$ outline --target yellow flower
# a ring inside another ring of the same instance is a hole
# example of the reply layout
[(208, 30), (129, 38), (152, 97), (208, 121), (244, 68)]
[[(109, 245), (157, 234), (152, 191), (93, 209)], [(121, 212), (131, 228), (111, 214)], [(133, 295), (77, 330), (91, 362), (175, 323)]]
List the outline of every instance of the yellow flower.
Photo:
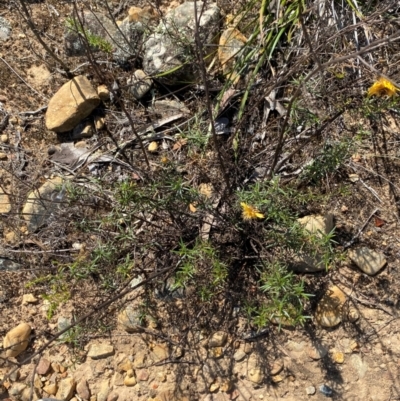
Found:
[(379, 96), (386, 96), (391, 97), (395, 95), (397, 91), (397, 88), (387, 79), (383, 77), (380, 77), (378, 81), (373, 84), (369, 89), (368, 92), (368, 96), (376, 95)]
[(240, 204), (242, 208), (242, 213), (243, 219), (247, 220), (251, 219), (260, 218), (264, 218), (264, 215), (257, 210), (257, 209), (252, 206), (247, 204), (243, 202)]

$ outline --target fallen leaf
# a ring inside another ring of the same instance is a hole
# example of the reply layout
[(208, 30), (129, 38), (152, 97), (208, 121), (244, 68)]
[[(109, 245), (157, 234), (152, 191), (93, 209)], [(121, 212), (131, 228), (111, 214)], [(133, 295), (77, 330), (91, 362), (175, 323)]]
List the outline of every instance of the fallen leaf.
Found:
[(193, 213), (194, 213), (198, 210), (197, 209), (194, 204), (190, 203), (192, 204), (189, 204), (189, 210)]
[(382, 227), (385, 223), (385, 221), (381, 219), (380, 218), (375, 216), (375, 227)]
[(185, 138), (181, 138), (177, 140), (174, 145), (172, 149), (175, 150), (179, 150), (185, 145), (186, 145), (188, 140)]

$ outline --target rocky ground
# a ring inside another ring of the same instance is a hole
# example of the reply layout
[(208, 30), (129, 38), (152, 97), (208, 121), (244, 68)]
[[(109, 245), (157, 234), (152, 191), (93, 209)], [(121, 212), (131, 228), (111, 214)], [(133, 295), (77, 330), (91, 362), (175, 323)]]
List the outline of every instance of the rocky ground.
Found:
[[(82, 24), (93, 36), (81, 41), (82, 31), (71, 18), (73, 7), (69, 2), (29, 2), (29, 12), (54, 56), (49, 56), (27, 25), (22, 3), (7, 2), (0, 5), (0, 232), (0, 304), (3, 347), (0, 362), (0, 399), (28, 401), (48, 398), (71, 401), (178, 400), (313, 400), (386, 401), (400, 399), (400, 340), (398, 326), (399, 304), (399, 246), (397, 142), (399, 133), (398, 114), (387, 115), (383, 126), (366, 120), (361, 123), (379, 137), (368, 137), (347, 162), (345, 179), (351, 189), (350, 195), (326, 198), (304, 211), (298, 221), (310, 234), (328, 234), (335, 228), (342, 258), (335, 269), (326, 270), (319, 255), (297, 254), (292, 268), (303, 277), (313, 296), (307, 309), (311, 314), (303, 327), (294, 327), (282, 317), (256, 331), (245, 316), (245, 304), (227, 302), (223, 292), (213, 307), (203, 306), (195, 317), (187, 294), (171, 287), (165, 278), (149, 289), (144, 285), (160, 272), (152, 268), (159, 256), (148, 251), (149, 264), (138, 274), (133, 274), (114, 294), (98, 289), (98, 280), (76, 281), (67, 296), (55, 285), (64, 264), (88, 259), (88, 249), (104, 234), (100, 232), (72, 232), (67, 224), (80, 214), (67, 206), (67, 182), (79, 183), (97, 197), (93, 220), (105, 210), (102, 205), (110, 194), (106, 191), (99, 196), (96, 188), (83, 178), (90, 176), (115, 182), (124, 176), (139, 182), (146, 167), (155, 170), (174, 157), (190, 173), (206, 162), (210, 177), (217, 176), (212, 152), (207, 153), (207, 161), (179, 153), (187, 144), (177, 133), (182, 125), (193, 120), (196, 111), (208, 108), (200, 101), (205, 92), (197, 71), (190, 62), (186, 43), (170, 32), (179, 32), (192, 45), (196, 28), (205, 52), (214, 44), (216, 35), (222, 32), (214, 67), (209, 65), (210, 92), (220, 90), (227, 81), (233, 83), (226, 100), (243, 94), (239, 74), (230, 72), (237, 53), (247, 41), (230, 14), (233, 4), (210, 4), (203, 10), (199, 27), (195, 28), (192, 3), (152, 5), (110, 1), (111, 13), (119, 23), (115, 25), (105, 6), (83, 1), (77, 7)], [(235, 131), (234, 116), (216, 118), (215, 131), (229, 138)], [(269, 150), (261, 138), (251, 140), (248, 153)], [(347, 110), (342, 121), (344, 132), (354, 126), (356, 117)], [(207, 238), (214, 221), (204, 220), (199, 233)], [(325, 193), (339, 191), (340, 181), (328, 181)], [(135, 170), (125, 151), (135, 147)], [(117, 103), (120, 92), (128, 93), (126, 103)], [(143, 145), (150, 161), (137, 155)], [(372, 156), (384, 148), (387, 159)], [(135, 233), (151, 228), (136, 224)], [(98, 61), (99, 70), (90, 59), (95, 53)], [(267, 111), (278, 115), (280, 106)], [(132, 122), (122, 111), (128, 107)], [(197, 205), (192, 203), (189, 210), (195, 214)], [(152, 222), (148, 215), (142, 219), (146, 224)], [(55, 281), (43, 280), (53, 274)], [(202, 324), (206, 314), (210, 324)]]

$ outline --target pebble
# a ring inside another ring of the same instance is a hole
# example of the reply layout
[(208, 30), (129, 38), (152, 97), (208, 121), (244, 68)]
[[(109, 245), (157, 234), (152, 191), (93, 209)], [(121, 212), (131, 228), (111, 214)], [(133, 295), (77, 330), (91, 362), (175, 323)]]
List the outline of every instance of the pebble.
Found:
[(143, 321), (142, 317), (141, 312), (129, 304), (125, 309), (118, 314), (118, 322), (122, 327), (125, 330), (129, 333), (135, 333), (143, 331)]
[(365, 360), (364, 362), (360, 355), (354, 354), (350, 357), (350, 361), (352, 365), (356, 371), (358, 375), (359, 379), (363, 379), (366, 374), (368, 370), (368, 365)]
[(241, 361), (246, 357), (246, 353), (242, 350), (237, 350), (239, 351), (236, 351), (234, 355), (233, 356), (233, 357), (236, 362), (240, 362)]
[(350, 250), (348, 253), (349, 258), (365, 273), (369, 275), (374, 275), (380, 271), (386, 264), (387, 262), (383, 254), (375, 251), (366, 247), (362, 247), (355, 250)]
[(335, 352), (333, 355), (333, 359), (335, 363), (342, 364), (344, 361), (344, 353), (340, 352)]
[(284, 362), (281, 359), (274, 362), (271, 367), (270, 374), (273, 376), (279, 374), (282, 370), (284, 366)]
[(324, 384), (323, 384), (319, 386), (319, 391), (327, 397), (331, 397), (333, 394), (333, 390), (328, 386)]
[(74, 379), (70, 377), (64, 379), (59, 382), (59, 387), (56, 396), (57, 399), (62, 400), (69, 401), (72, 397), (74, 393), (76, 385), (76, 383)]
[(36, 373), (40, 375), (44, 375), (48, 374), (51, 368), (51, 363), (47, 359), (41, 358), (38, 364), (36, 369)]
[(15, 357), (22, 353), (28, 346), (29, 341), (29, 337), (31, 333), (31, 328), (29, 324), (25, 323), (21, 323), (21, 324), (17, 326), (8, 332), (5, 336), (3, 342), (3, 348), (6, 349), (6, 357)]
[(227, 333), (226, 333), (222, 331), (218, 331), (212, 335), (208, 341), (208, 345), (210, 348), (215, 347), (222, 347), (224, 346), (226, 342), (228, 337)]
[(0, 214), (5, 214), (10, 212), (11, 210), (11, 203), (8, 195), (4, 193), (2, 189), (0, 187)]
[(76, 387), (76, 391), (79, 397), (83, 399), (84, 400), (89, 400), (90, 398), (90, 392), (87, 381), (86, 379), (81, 379), (78, 383)]
[(0, 142), (4, 143), (8, 143), (9, 139), (8, 135), (6, 134), (2, 134), (0, 137)]
[(254, 383), (258, 384), (262, 383), (264, 379), (264, 375), (261, 368), (257, 367), (254, 368), (249, 370), (248, 373), (248, 379)]
[(7, 160), (7, 154), (4, 152), (0, 152), (0, 160), (3, 161)]
[(157, 151), (158, 147), (158, 145), (156, 141), (152, 141), (148, 146), (148, 151), (152, 153)]
[(317, 306), (315, 317), (317, 322), (320, 326), (327, 327), (333, 327), (339, 324), (342, 320), (342, 308), (346, 301), (346, 297), (344, 293), (336, 286), (331, 286), (325, 293), (321, 300), (319, 302)]
[(144, 361), (145, 363), (146, 357), (147, 355), (145, 351), (141, 350), (142, 351), (137, 352), (133, 361), (133, 367), (136, 368), (143, 368), (145, 365)]
[(323, 358), (327, 355), (328, 351), (328, 349), (322, 345), (320, 344), (315, 344), (317, 345), (310, 346), (307, 351), (308, 355), (311, 359), (318, 360)]
[(134, 376), (128, 377), (130, 376), (126, 376), (124, 379), (123, 385), (124, 384), (125, 386), (132, 387), (130, 386), (135, 386), (137, 382), (136, 378)]
[(306, 389), (306, 394), (309, 395), (314, 395), (316, 392), (316, 388), (313, 386), (308, 386)]
[(280, 374), (276, 375), (271, 377), (271, 381), (274, 383), (278, 383), (284, 380), (285, 376)]
[(44, 386), (43, 389), (47, 394), (51, 395), (55, 395), (57, 392), (58, 388), (56, 384), (55, 383), (51, 383), (49, 384)]
[(39, 300), (32, 294), (24, 294), (22, 298), (22, 305), (26, 305), (30, 303), (35, 303)]
[(136, 70), (131, 78), (126, 81), (132, 94), (137, 100), (142, 99), (151, 88), (152, 84), (152, 80), (144, 71), (139, 69), (140, 70)]
[(145, 369), (140, 370), (137, 374), (137, 379), (141, 381), (147, 381), (149, 378), (149, 371)]
[(107, 401), (107, 399), (111, 389), (110, 388), (109, 382), (108, 380), (101, 382), (100, 388), (97, 394), (97, 401)]
[(92, 344), (90, 347), (88, 354), (89, 357), (95, 360), (99, 359), (106, 358), (113, 355), (114, 353), (114, 348), (112, 345), (108, 344)]

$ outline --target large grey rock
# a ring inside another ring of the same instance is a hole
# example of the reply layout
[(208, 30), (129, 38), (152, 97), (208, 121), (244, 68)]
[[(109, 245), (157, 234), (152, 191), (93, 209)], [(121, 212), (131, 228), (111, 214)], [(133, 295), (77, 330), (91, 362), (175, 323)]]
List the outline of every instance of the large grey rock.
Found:
[(82, 75), (74, 78), (63, 85), (50, 100), (46, 114), (46, 127), (50, 130), (61, 133), (71, 130), (76, 126), (85, 118), (89, 116), (92, 111), (99, 105), (100, 99), (96, 91), (86, 77)]
[(91, 52), (106, 51), (110, 49), (116, 61), (121, 64), (125, 63), (131, 58), (138, 56), (144, 40), (144, 35), (147, 31), (146, 26), (148, 25), (138, 21), (130, 20), (129, 18), (125, 19), (119, 26), (106, 16), (92, 11), (84, 11), (79, 20), (73, 17), (68, 18), (68, 26), (64, 35), (65, 52), (69, 56), (81, 56), (87, 54), (87, 46), (89, 46)]
[[(143, 69), (148, 74), (168, 84), (179, 84), (191, 82), (196, 82), (199, 78), (199, 73), (196, 67), (195, 34), (195, 21), (194, 2), (188, 1), (167, 13), (165, 19), (161, 21), (156, 30), (147, 40), (144, 45)], [(213, 51), (217, 48), (216, 43), (219, 29), (220, 11), (216, 3), (211, 3), (207, 5), (200, 1), (197, 1), (197, 12), (199, 19), (199, 37), (202, 44), (205, 57), (210, 56)]]
[(40, 188), (29, 193), (28, 198), (23, 208), (22, 213), (23, 217), (26, 221), (29, 232), (34, 232), (44, 224), (46, 223), (53, 213), (57, 210), (59, 203), (63, 198), (62, 193), (58, 188), (62, 183), (62, 180), (59, 176), (44, 183)]
[(11, 26), (9, 22), (3, 17), (0, 16), (0, 41), (5, 41), (10, 37), (11, 33)]

